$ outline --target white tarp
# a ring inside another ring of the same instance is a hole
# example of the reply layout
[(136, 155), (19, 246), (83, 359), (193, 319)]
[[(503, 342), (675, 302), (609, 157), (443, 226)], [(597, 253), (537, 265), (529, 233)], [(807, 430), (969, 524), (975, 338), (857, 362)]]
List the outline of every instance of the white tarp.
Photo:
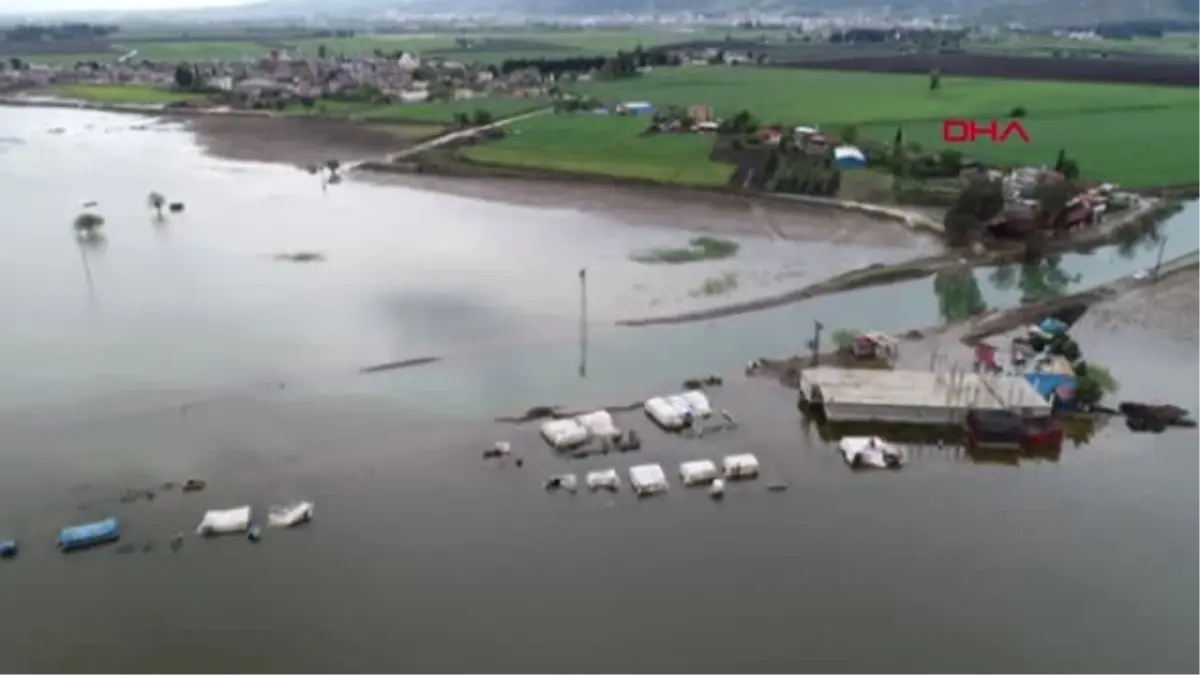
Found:
[(644, 405), (645, 412), (654, 422), (667, 429), (680, 429), (683, 425), (683, 411), (663, 397), (654, 397), (647, 400)]
[(629, 469), (630, 485), (639, 496), (646, 496), (666, 491), (669, 487), (665, 473), (659, 464), (647, 464), (634, 466)]
[(861, 466), (877, 468), (885, 468), (902, 464), (906, 459), (904, 451), (878, 437), (844, 437), (839, 442), (839, 448), (847, 464), (854, 466)]
[(681, 463), (679, 471), (683, 483), (687, 486), (692, 486), (710, 482), (717, 478), (719, 474), (716, 466), (711, 460), (695, 460)]
[(589, 434), (599, 438), (617, 436), (620, 432), (615, 425), (612, 415), (607, 410), (597, 410), (597, 411), (578, 416), (574, 419), (587, 430)]
[(210, 510), (205, 513), (196, 531), (201, 535), (225, 534), (243, 532), (249, 528), (251, 519), (251, 506), (243, 506), (224, 510)]
[(268, 510), (267, 525), (274, 527), (289, 527), (310, 521), (314, 512), (314, 503), (306, 501), (302, 501), (283, 506), (273, 506)]
[(547, 421), (541, 425), (541, 434), (550, 445), (557, 449), (569, 448), (583, 443), (590, 437), (587, 429), (575, 419), (559, 419)]
[(585, 481), (589, 489), (594, 490), (604, 489), (615, 490), (620, 486), (620, 479), (616, 470), (611, 468), (602, 470), (592, 471), (586, 474)]
[(756, 457), (752, 454), (746, 454), (730, 455), (723, 458), (722, 463), (723, 471), (726, 478), (736, 479), (739, 478), (752, 478), (757, 476), (759, 472), (759, 463)]

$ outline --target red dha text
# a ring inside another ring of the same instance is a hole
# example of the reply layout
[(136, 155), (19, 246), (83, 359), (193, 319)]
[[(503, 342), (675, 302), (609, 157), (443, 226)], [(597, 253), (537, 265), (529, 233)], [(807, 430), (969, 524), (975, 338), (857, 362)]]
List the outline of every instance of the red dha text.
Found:
[(1021, 139), (1026, 144), (1030, 143), (1030, 137), (1023, 125), (1015, 119), (1003, 124), (995, 120), (983, 125), (972, 120), (952, 119), (943, 121), (942, 139), (946, 144), (975, 143), (981, 137), (987, 138), (994, 144), (1007, 142), (1009, 138), (1015, 136)]

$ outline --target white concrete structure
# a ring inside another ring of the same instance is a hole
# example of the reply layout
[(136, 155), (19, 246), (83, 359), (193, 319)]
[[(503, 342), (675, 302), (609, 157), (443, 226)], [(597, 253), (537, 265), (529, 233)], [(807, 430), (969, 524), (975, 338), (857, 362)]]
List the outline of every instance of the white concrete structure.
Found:
[(818, 367), (802, 371), (800, 377), (800, 395), (804, 401), (823, 404), (825, 418), (832, 422), (866, 422), (935, 425), (956, 425), (961, 423), (970, 409), (1009, 409), (1026, 416), (1043, 416), (1051, 414), (1051, 406), (1023, 376), (983, 375), (970, 372), (942, 372), (863, 370)]

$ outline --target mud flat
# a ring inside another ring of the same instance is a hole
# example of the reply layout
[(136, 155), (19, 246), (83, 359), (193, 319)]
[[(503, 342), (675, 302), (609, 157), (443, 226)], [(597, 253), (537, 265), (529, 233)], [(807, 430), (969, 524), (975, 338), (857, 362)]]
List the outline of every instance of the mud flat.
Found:
[(377, 184), (406, 186), (472, 198), (526, 206), (569, 209), (618, 217), (629, 223), (683, 229), (699, 233), (765, 237), (793, 241), (815, 241), (888, 247), (910, 246), (916, 235), (902, 224), (890, 218), (815, 205), (762, 200), (755, 196), (744, 196), (685, 187), (603, 182), (584, 178), (563, 179), (562, 174), (522, 178), (484, 175), (469, 181), (462, 177), (369, 171), (355, 172), (355, 178)]
[(345, 161), (380, 155), (404, 149), (439, 132), (441, 128), (433, 125), (368, 125), (342, 120), (314, 118), (232, 116), (212, 114), (188, 117), (189, 128), (196, 132), (199, 141), (207, 151), (219, 157), (236, 160), (283, 163), (301, 166), (334, 158)]
[(1138, 287), (1119, 297), (1096, 305), (1089, 310), (1086, 318), (1099, 330), (1112, 330), (1124, 326), (1136, 326), (1164, 332), (1176, 339), (1195, 343), (1200, 341), (1200, 271), (1194, 265), (1167, 275), (1160, 279), (1159, 283)]

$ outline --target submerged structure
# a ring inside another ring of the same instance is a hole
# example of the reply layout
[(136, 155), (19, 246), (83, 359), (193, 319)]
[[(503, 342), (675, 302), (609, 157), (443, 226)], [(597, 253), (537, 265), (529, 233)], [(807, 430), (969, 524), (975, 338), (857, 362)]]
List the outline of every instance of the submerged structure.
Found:
[(863, 370), (818, 367), (801, 371), (799, 378), (799, 407), (812, 417), (828, 422), (873, 423), (962, 427), (971, 410), (1009, 410), (1021, 417), (1049, 417), (1052, 407), (1026, 378), (1018, 376), (951, 371), (946, 372)]

